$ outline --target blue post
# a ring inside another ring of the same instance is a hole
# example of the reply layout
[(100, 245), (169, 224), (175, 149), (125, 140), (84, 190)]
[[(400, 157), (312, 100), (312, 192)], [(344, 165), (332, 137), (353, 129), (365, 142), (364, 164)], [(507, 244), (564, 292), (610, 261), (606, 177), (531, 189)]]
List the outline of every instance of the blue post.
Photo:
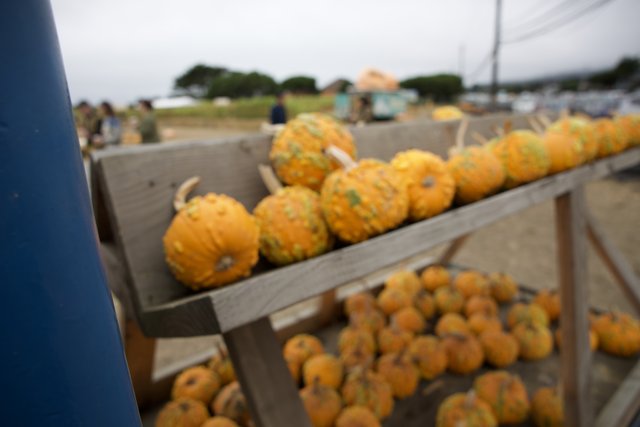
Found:
[(69, 426), (116, 427), (140, 426), (140, 422), (112, 304), (98, 252), (96, 235), (85, 176), (74, 126), (66, 81), (51, 9), (48, 0), (20, 0), (0, 2), (0, 366), (2, 370), (2, 412), (0, 424), (4, 426)]

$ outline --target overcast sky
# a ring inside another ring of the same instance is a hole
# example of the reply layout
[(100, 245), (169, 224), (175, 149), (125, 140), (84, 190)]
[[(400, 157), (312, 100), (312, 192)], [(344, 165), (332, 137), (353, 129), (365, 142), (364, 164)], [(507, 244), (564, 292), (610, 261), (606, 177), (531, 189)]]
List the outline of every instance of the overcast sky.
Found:
[[(273, 0), (269, 1), (249, 0), (216, 1), (208, 0), (51, 0), (73, 102), (86, 98), (94, 102), (107, 98), (121, 105), (143, 97), (163, 96), (171, 93), (174, 78), (196, 63), (224, 66), (242, 71), (262, 71), (279, 80), (298, 74), (315, 76), (320, 87), (340, 76), (354, 81), (362, 68), (372, 66), (389, 72), (401, 79), (417, 75), (439, 72), (460, 72), (461, 45), (464, 51), (463, 69), (467, 84), (490, 79), (490, 66), (472, 76), (492, 47), (495, 0), (400, 0), (383, 2), (367, 0)], [(640, 0), (613, 0), (594, 12), (558, 30), (524, 42), (505, 45), (501, 52), (501, 79), (514, 80), (567, 71), (594, 70), (612, 66), (624, 55), (640, 55)], [(548, 10), (571, 3), (588, 4), (594, 0), (503, 0), (503, 39), (513, 38), (534, 26), (541, 14), (545, 22), (554, 18), (544, 15)]]

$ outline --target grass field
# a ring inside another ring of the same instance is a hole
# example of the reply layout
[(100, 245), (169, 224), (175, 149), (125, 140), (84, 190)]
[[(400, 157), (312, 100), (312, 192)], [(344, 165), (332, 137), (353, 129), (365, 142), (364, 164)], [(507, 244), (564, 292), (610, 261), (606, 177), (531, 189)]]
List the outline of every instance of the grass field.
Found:
[[(275, 103), (275, 97), (258, 97), (233, 100), (229, 106), (223, 107), (214, 105), (209, 101), (205, 101), (195, 106), (186, 107), (171, 109), (156, 110), (156, 115), (159, 119), (168, 118), (177, 118), (188, 117), (192, 118), (233, 119), (268, 119), (271, 106)], [(304, 96), (289, 96), (284, 100), (289, 117), (294, 117), (298, 114), (308, 112), (328, 112), (332, 111), (334, 103), (334, 97), (319, 95), (316, 96), (310, 95)]]

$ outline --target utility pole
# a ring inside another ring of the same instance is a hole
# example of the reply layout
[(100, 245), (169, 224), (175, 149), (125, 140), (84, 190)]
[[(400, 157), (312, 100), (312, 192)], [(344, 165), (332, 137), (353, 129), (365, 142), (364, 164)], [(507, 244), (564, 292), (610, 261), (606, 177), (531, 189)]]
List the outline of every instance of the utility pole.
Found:
[(458, 63), (459, 75), (462, 80), (464, 85), (464, 74), (465, 72), (464, 67), (465, 57), (464, 59), (465, 53), (465, 46), (466, 45), (462, 44), (459, 47), (459, 54)]
[(491, 105), (493, 111), (497, 110), (498, 74), (498, 68), (500, 41), (501, 19), (502, 0), (496, 0), (496, 8), (495, 31), (495, 36), (492, 60), (492, 77), (490, 93), (491, 93)]

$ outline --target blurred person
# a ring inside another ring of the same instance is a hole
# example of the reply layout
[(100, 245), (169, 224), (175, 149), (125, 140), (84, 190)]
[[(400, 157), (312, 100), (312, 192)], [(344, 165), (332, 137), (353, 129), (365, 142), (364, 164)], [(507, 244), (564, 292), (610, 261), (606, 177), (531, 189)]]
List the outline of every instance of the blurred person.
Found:
[(139, 100), (138, 107), (141, 115), (138, 123), (137, 124), (137, 128), (141, 135), (141, 143), (153, 143), (160, 142), (160, 138), (154, 113), (153, 106), (150, 100), (143, 100)]
[(287, 121), (287, 114), (286, 109), (284, 103), (284, 93), (279, 93), (276, 99), (276, 103), (272, 106), (270, 115), (271, 125), (281, 124), (285, 124)]
[(115, 114), (115, 112), (112, 106), (109, 102), (104, 101), (100, 105), (100, 110), (102, 118), (100, 129), (100, 134), (93, 137), (93, 142), (96, 147), (105, 147), (119, 145), (121, 141), (122, 132), (122, 128), (120, 120)]
[(85, 139), (89, 145), (90, 144), (94, 136), (99, 135), (100, 131), (101, 121), (93, 107), (88, 102), (83, 100), (77, 106), (76, 125), (77, 125), (79, 137)]

